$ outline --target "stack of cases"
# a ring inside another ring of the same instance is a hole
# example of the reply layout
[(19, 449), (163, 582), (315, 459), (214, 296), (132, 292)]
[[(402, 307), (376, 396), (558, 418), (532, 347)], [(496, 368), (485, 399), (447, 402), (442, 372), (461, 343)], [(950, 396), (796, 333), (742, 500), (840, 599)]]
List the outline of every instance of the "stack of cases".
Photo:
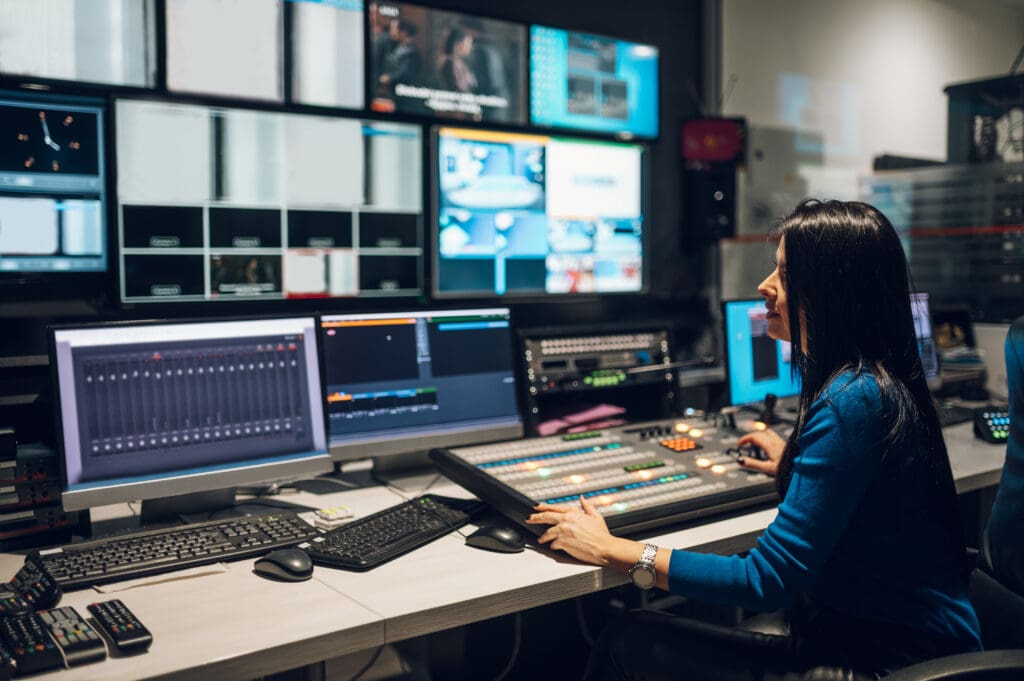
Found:
[(79, 512), (65, 512), (62, 507), (60, 473), (57, 455), (54, 450), (38, 444), (16, 445), (13, 431), (0, 428), (0, 550), (4, 551), (70, 541), (73, 530), (87, 522), (87, 515)]

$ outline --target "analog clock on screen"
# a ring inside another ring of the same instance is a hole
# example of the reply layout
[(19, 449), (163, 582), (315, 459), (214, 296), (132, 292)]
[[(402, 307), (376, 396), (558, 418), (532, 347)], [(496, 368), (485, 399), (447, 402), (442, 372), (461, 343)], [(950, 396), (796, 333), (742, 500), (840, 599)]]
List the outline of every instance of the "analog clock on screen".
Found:
[(97, 145), (98, 134), (96, 113), (72, 110), (7, 105), (0, 107), (0, 171), (13, 172), (76, 174), (97, 174), (99, 161)]

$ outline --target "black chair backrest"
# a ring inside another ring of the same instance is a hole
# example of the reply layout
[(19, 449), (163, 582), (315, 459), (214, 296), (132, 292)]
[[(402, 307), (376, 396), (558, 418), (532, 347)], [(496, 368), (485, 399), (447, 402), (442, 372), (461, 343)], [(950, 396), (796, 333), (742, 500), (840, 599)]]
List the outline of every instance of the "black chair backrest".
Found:
[[(984, 571), (976, 568), (972, 571), (969, 588), (971, 601), (977, 614), (981, 626), (983, 646), (986, 650), (1001, 649), (1024, 649), (1024, 598), (1006, 587)], [(1019, 678), (1024, 679), (1024, 673)]]

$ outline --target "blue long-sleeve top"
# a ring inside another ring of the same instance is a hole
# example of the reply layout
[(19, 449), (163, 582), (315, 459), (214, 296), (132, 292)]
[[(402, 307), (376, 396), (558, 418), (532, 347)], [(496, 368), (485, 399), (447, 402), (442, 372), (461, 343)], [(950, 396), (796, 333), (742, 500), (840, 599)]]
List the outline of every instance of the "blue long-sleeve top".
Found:
[(1005, 343), (1005, 353), (1010, 422), (1010, 429), (1005, 460), (998, 491), (987, 526), (986, 532), (993, 569), (996, 576), (1003, 584), (1024, 595), (1024, 486), (1024, 316), (1011, 324)]
[(964, 650), (981, 649), (979, 625), (967, 595), (967, 583), (962, 566), (962, 548), (952, 541), (936, 505), (942, 501), (932, 482), (923, 435), (917, 434), (887, 447), (883, 440), (889, 428), (882, 415), (880, 390), (872, 374), (845, 372), (834, 379), (808, 409), (788, 488), (775, 518), (746, 556), (723, 556), (674, 550), (669, 567), (669, 589), (676, 594), (763, 611), (786, 607), (799, 592), (841, 613), (871, 621), (890, 622), (964, 643)]

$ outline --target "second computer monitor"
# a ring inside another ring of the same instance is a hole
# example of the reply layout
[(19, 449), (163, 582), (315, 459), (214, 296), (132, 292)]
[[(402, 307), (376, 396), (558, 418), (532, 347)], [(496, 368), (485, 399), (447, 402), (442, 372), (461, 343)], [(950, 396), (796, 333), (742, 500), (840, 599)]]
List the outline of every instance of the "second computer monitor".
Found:
[(911, 293), (911, 308), (922, 366), (929, 389), (933, 391), (938, 390), (941, 386), (940, 372), (938, 353), (932, 328), (928, 292)]
[(516, 398), (509, 310), (505, 308), (332, 315), (321, 316), (321, 331), (325, 357), (325, 384), (331, 452), (336, 459), (376, 458), (425, 452), (432, 448), (521, 437), (524, 429)]
[(801, 383), (791, 370), (791, 343), (776, 340), (768, 336), (765, 304), (762, 299), (729, 301), (723, 304), (723, 314), (725, 326), (725, 345), (730, 401), (734, 405), (743, 405), (763, 401), (768, 393), (781, 397), (793, 396), (799, 393)]

